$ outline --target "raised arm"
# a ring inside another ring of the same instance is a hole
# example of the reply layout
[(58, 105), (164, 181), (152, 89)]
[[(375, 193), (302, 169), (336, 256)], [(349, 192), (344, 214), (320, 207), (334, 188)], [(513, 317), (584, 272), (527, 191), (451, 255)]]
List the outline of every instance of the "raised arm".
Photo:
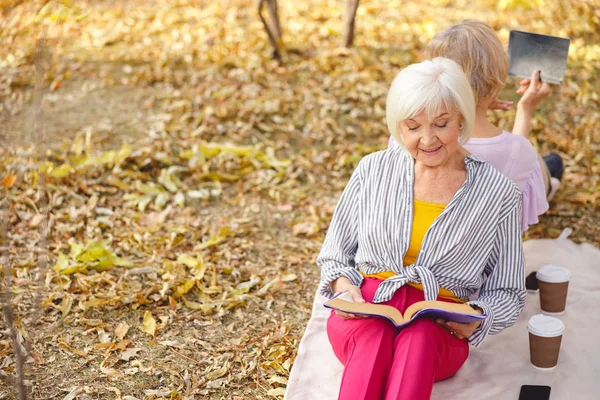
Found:
[(520, 86), (516, 93), (523, 95), (522, 96), (517, 105), (517, 111), (512, 133), (527, 138), (529, 137), (532, 116), (536, 108), (542, 100), (551, 94), (551, 88), (547, 82), (540, 82), (540, 71), (534, 71), (532, 75), (531, 79), (525, 79), (521, 81)]
[(468, 339), (477, 348), (487, 335), (497, 334), (504, 329), (513, 325), (524, 306), (526, 297), (524, 259), (521, 237), (521, 202), (518, 193), (508, 200), (505, 207), (505, 214), (501, 219), (496, 234), (494, 248), (487, 263), (485, 272), (488, 277), (481, 289), (478, 299), (469, 303), (482, 309), (488, 316), (481, 325)]
[(359, 199), (361, 188), (361, 162), (352, 175), (349, 182), (344, 190), (336, 207), (320, 253), (317, 259), (317, 264), (321, 270), (321, 293), (328, 298), (334, 294), (330, 284), (342, 277), (346, 277), (355, 287), (360, 287), (363, 278), (356, 267), (354, 261), (358, 245), (358, 221)]

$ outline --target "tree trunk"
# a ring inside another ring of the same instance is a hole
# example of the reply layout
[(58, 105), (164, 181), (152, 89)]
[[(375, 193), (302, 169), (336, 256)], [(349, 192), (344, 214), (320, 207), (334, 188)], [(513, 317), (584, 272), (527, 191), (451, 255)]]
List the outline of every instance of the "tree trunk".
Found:
[[(273, 58), (277, 60), (281, 60), (281, 55), (279, 49), (279, 42), (281, 38), (281, 31), (278, 12), (277, 0), (258, 0), (258, 13), (267, 34), (270, 43), (273, 48)], [(272, 23), (268, 23), (262, 12), (265, 2), (267, 5), (271, 22)]]
[(346, 7), (344, 19), (344, 29), (343, 38), (344, 46), (347, 48), (351, 47), (353, 43), (354, 35), (355, 22), (356, 12), (359, 5), (359, 0), (346, 0)]

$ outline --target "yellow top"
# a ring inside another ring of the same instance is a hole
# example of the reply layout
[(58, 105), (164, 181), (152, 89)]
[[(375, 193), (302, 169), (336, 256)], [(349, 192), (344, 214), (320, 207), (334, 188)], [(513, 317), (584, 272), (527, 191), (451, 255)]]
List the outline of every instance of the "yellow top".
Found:
[[(412, 230), (410, 243), (403, 259), (403, 265), (412, 265), (416, 260), (422, 244), (423, 239), (427, 231), (437, 217), (441, 214), (445, 207), (445, 205), (421, 201), (414, 199), (414, 209)], [(450, 299), (459, 302), (466, 302), (467, 299), (458, 299), (452, 291), (440, 287), (439, 297)], [(373, 274), (365, 274), (361, 272), (362, 276), (384, 280), (396, 274), (391, 271), (386, 271)], [(422, 284), (409, 282), (408, 285), (423, 291)]]

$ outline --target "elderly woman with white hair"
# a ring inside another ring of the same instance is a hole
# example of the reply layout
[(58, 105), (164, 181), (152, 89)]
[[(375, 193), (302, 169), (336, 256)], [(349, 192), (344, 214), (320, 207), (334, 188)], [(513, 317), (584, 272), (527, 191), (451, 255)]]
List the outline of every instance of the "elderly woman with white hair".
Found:
[[(470, 137), (475, 117), (474, 97), (469, 82), (459, 66), (449, 59), (438, 58), (407, 66), (395, 78), (387, 95), (386, 115), (389, 131), (402, 147), (370, 154), (360, 161), (338, 203), (317, 262), (321, 270), (322, 294), (330, 298), (335, 292), (349, 292), (355, 302), (370, 302), (391, 305), (402, 312), (413, 303), (424, 300), (435, 300), (466, 303), (488, 316), (484, 321), (468, 324), (420, 319), (399, 331), (388, 320), (364, 317), (332, 311), (327, 323), (327, 333), (334, 352), (345, 367), (338, 399), (429, 399), (434, 382), (448, 378), (456, 373), (468, 357), (469, 345), (478, 346), (486, 336), (495, 334), (512, 325), (523, 308), (526, 295), (521, 234), (520, 192), (516, 185), (484, 161), (466, 151), (462, 146)], [(478, 289), (480, 293), (476, 301), (467, 301)]]

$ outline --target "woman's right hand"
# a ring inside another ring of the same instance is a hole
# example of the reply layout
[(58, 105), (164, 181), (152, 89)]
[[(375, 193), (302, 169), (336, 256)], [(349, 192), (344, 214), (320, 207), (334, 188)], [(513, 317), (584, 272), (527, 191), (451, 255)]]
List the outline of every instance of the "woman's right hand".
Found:
[[(345, 292), (349, 292), (352, 298), (355, 303), (365, 303), (365, 300), (363, 299), (361, 291), (359, 287), (354, 285), (348, 278), (342, 276), (331, 283), (331, 287), (334, 293)], [(364, 318), (363, 316), (354, 314), (346, 313), (341, 311), (335, 310), (335, 313), (339, 316), (344, 319), (355, 319)]]
[(522, 96), (518, 104), (518, 108), (528, 112), (532, 113), (542, 100), (550, 95), (552, 91), (550, 85), (546, 82), (540, 82), (540, 71), (533, 71), (531, 79), (525, 79), (521, 81), (517, 93)]

